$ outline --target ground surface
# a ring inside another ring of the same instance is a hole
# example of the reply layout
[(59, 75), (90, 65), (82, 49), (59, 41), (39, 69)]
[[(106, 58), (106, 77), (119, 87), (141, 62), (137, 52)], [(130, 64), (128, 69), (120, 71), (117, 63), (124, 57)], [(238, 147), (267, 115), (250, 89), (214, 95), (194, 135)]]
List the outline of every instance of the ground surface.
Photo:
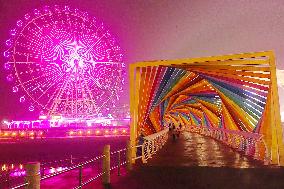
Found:
[[(228, 147), (208, 137), (201, 136), (197, 134), (188, 133), (184, 133), (178, 141), (174, 142), (170, 139), (167, 143), (147, 164), (138, 163), (135, 167), (133, 171), (129, 173), (125, 172), (122, 176), (118, 177), (114, 174), (111, 179), (111, 184), (110, 188), (115, 189), (185, 189), (189, 188), (196, 189), (211, 189), (209, 188), (220, 189), (226, 188), (233, 189), (246, 189), (255, 188), (276, 189), (284, 188), (284, 169), (270, 166), (263, 166), (260, 162), (247, 158)], [(88, 188), (102, 188), (99, 182), (91, 184)]]

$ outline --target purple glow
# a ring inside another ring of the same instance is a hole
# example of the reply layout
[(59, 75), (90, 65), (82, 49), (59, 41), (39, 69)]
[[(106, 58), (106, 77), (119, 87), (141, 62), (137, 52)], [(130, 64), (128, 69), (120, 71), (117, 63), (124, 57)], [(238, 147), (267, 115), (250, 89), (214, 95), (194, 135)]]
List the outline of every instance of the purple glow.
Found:
[(14, 93), (18, 92), (18, 87), (16, 86), (15, 85), (12, 89), (12, 90)]
[[(17, 86), (20, 86), (26, 93), (27, 99), (31, 100), (33, 104), (39, 105), (40, 109), (51, 112), (56, 115), (63, 115), (67, 117), (91, 117), (100, 113), (106, 115), (110, 112), (104, 112), (107, 107), (112, 107), (120, 97), (125, 74), (125, 65), (122, 61), (123, 56), (122, 51), (115, 38), (113, 38), (108, 30), (101, 22), (78, 9), (70, 10), (69, 6), (61, 7), (56, 5), (52, 8), (47, 6), (40, 10), (36, 8), (32, 14), (25, 14), (24, 19), (17, 21), (17, 26), (24, 28), (21, 30), (13, 30), (14, 38), (6, 41), (7, 46), (11, 46), (4, 56), (8, 58), (12, 56), (8, 52), (13, 52), (13, 59), (11, 58), (8, 64), (13, 64), (17, 77)], [(34, 111), (34, 106), (30, 106), (28, 111)], [(22, 102), (26, 99), (21, 96), (20, 101)], [(45, 14), (49, 12), (53, 14)]]
[(35, 9), (34, 12), (35, 16), (38, 16), (40, 13), (41, 12), (37, 9)]
[(11, 64), (7, 63), (4, 64), (4, 69), (6, 70), (10, 70), (11, 68)]
[(20, 96), (20, 101), (21, 103), (25, 102), (25, 97), (23, 95), (21, 98)]
[(23, 21), (22, 20), (18, 20), (17, 22), (17, 26), (20, 27), (22, 27), (23, 23)]
[(25, 14), (25, 16), (24, 16), (26, 20), (29, 20), (30, 19), (30, 15), (29, 14)]
[(32, 111), (30, 112), (34, 111), (34, 106), (30, 105), (32, 106), (29, 106), (29, 111)]
[(13, 75), (9, 74), (11, 75), (9, 75), (6, 77), (7, 81), (12, 82), (14, 79)]
[(9, 39), (7, 41), (6, 39), (6, 44), (9, 48), (12, 44), (12, 43), (10, 39)]
[(11, 31), (10, 29), (10, 33), (12, 36), (16, 35), (16, 29), (12, 29)]
[(7, 51), (6, 51), (3, 53), (4, 57), (9, 58), (11, 56), (11, 52)]

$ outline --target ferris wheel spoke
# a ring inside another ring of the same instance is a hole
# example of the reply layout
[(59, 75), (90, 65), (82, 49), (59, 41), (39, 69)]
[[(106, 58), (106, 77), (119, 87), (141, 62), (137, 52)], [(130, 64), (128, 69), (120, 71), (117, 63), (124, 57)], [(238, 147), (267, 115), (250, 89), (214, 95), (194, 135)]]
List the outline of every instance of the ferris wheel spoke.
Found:
[(33, 82), (39, 79), (44, 78), (46, 78), (44, 77), (49, 75), (42, 74), (42, 75), (35, 78), (33, 78), (29, 80), (22, 82), (20, 81), (22, 80), (19, 80), (20, 84), (17, 85), (17, 86), (26, 84), (32, 82)]
[[(58, 84), (57, 81), (61, 80), (59, 79), (55, 81), (51, 81), (50, 84), (45, 91), (43, 91), (41, 95), (38, 97), (37, 101), (44, 95), (45, 95), (50, 88), (55, 85)], [(61, 79), (63, 77), (62, 75)]]
[(114, 97), (120, 92), (119, 88), (122, 75), (116, 74), (125, 68), (120, 61), (122, 56), (121, 50), (119, 46), (101, 22), (98, 22), (94, 19), (87, 19), (82, 15), (72, 10), (68, 12), (64, 11), (56, 11), (61, 8), (50, 9), (51, 14), (47, 14), (43, 11), (39, 11), (40, 14), (28, 21), (22, 22), (22, 26), (16, 29), (16, 35), (12, 41), (12, 57), (7, 61), (9, 68), (14, 68), (18, 86), (22, 87), (31, 103), (39, 106), (44, 109), (48, 115), (61, 114), (67, 115), (72, 117), (95, 116), (99, 113), (104, 112), (103, 108), (115, 100)]
[(55, 111), (58, 105), (59, 101), (59, 100), (61, 97), (68, 83), (70, 82), (71, 78), (72, 72), (75, 68), (73, 67), (71, 71), (69, 72), (68, 79), (63, 79), (64, 81), (59, 89), (59, 90), (54, 101), (51, 106), (51, 111), (54, 112), (54, 109)]
[(100, 42), (102, 38), (106, 36), (105, 34), (102, 36), (90, 47), (89, 48), (84, 54), (85, 55), (91, 51), (95, 46), (96, 45)]

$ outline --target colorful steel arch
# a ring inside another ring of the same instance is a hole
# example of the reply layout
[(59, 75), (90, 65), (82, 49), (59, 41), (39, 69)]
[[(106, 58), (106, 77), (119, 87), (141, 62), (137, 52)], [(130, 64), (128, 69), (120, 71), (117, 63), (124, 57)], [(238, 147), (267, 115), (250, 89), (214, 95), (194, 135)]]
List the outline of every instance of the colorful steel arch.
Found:
[[(167, 60), (140, 62), (130, 65), (130, 102), (131, 124), (131, 144), (135, 145), (137, 136), (142, 131), (146, 136), (160, 131), (166, 126), (168, 122), (181, 123), (187, 127), (203, 128), (216, 131), (215, 134), (222, 130), (241, 133), (239, 139), (250, 134), (257, 134), (262, 136), (263, 144), (256, 146), (254, 150), (259, 152), (263, 151), (261, 159), (269, 158), (272, 164), (284, 165), (284, 153), (277, 84), (276, 74), (275, 57), (273, 51), (260, 52), (208, 57), (173, 60)], [(219, 140), (223, 140), (231, 134), (222, 137), (218, 137)], [(246, 143), (249, 145), (250, 141)]]

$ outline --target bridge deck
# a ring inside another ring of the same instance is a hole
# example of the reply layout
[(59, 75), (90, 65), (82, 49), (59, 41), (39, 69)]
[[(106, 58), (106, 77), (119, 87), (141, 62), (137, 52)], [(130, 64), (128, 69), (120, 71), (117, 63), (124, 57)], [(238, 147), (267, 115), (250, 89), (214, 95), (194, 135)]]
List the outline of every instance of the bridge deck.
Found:
[[(270, 166), (265, 166), (260, 162), (250, 159), (219, 142), (209, 137), (202, 136), (197, 134), (184, 132), (178, 140), (173, 142), (171, 137), (163, 148), (145, 164), (141, 163), (139, 159), (135, 165), (133, 171), (128, 172), (123, 169), (121, 171), (122, 175), (117, 177), (116, 170), (111, 174), (111, 184), (110, 188), (115, 189), (185, 189), (189, 188), (198, 189), (207, 189), (214, 188), (218, 189), (227, 188), (233, 189), (238, 188), (242, 189), (251, 188), (264, 188), (271, 189), (284, 188), (284, 169)], [(77, 172), (67, 178), (54, 180), (41, 188), (50, 188), (67, 189), (76, 182)], [(101, 178), (82, 188), (89, 189), (103, 189)]]
[[(197, 189), (202, 188), (206, 189), (211, 188), (221, 189), (222, 188), (268, 188), (284, 188), (284, 169), (265, 166), (259, 162), (248, 158), (226, 146), (208, 137), (201, 136), (193, 133), (184, 133), (175, 143), (170, 139), (166, 144), (147, 164), (137, 163), (131, 173), (125, 173), (119, 177), (112, 175), (111, 188), (115, 189), (183, 189), (192, 188)], [(95, 183), (93, 183), (89, 188), (93, 188)]]

